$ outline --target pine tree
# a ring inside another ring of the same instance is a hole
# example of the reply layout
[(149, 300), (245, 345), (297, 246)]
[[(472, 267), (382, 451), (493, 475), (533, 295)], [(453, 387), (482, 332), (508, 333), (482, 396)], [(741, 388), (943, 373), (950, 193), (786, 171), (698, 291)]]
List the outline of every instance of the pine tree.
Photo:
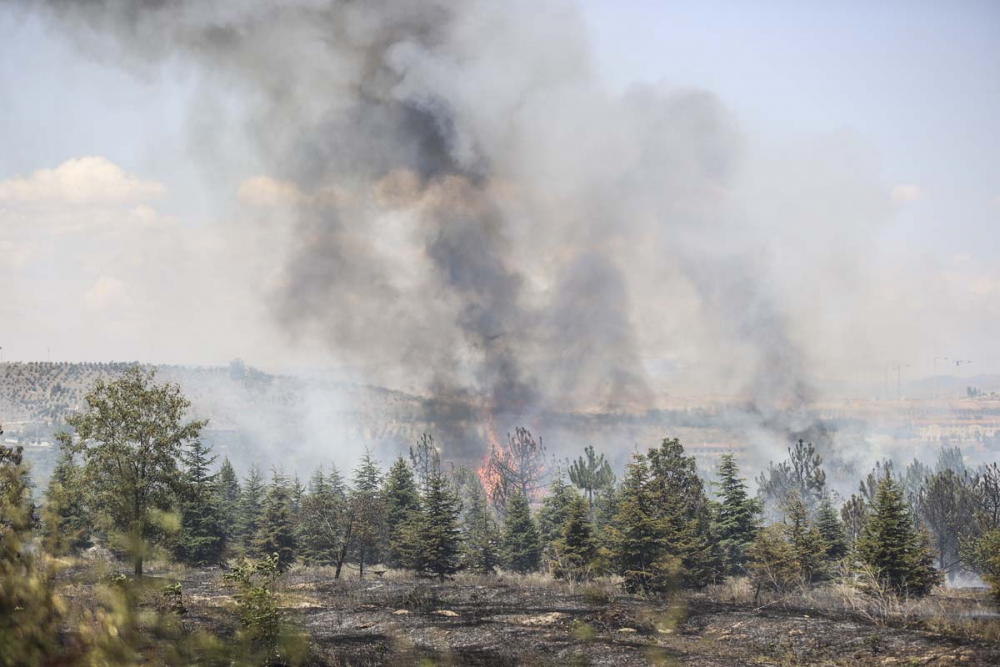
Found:
[(541, 556), (541, 546), (539, 533), (530, 513), (530, 508), (526, 497), (520, 493), (514, 493), (509, 498), (507, 504), (507, 514), (504, 525), (503, 538), (503, 547), (505, 568), (522, 574), (537, 571), (539, 567)]
[(228, 544), (235, 544), (239, 537), (240, 503), (241, 494), (240, 485), (235, 471), (227, 456), (223, 461), (219, 471), (216, 476), (213, 488), (213, 492), (220, 509), (223, 530)]
[(758, 516), (761, 511), (760, 502), (748, 496), (744, 479), (739, 476), (739, 469), (732, 452), (727, 452), (721, 456), (718, 472), (719, 476), (719, 490), (717, 494), (719, 501), (714, 520), (713, 531), (717, 541), (723, 564), (724, 573), (730, 575), (743, 574), (748, 558), (746, 551), (756, 536), (759, 526)]
[(349, 556), (358, 564), (359, 578), (363, 578), (366, 565), (377, 563), (382, 554), (385, 537), (385, 502), (381, 487), (381, 472), (367, 449), (354, 473), (353, 488), (349, 496), (349, 514), (347, 522), (345, 546), (338, 559), (338, 574), (345, 558)]
[(466, 512), (463, 528), (464, 536), (464, 551), (462, 561), (464, 567), (473, 572), (484, 574), (494, 574), (500, 563), (500, 544), (501, 538), (499, 530), (489, 511), (485, 492), (480, 485), (478, 492), (472, 493), (468, 510)]
[[(421, 511), (420, 499), (412, 470), (405, 460), (399, 456), (386, 477), (384, 494), (385, 500), (385, 516), (389, 547), (387, 551), (386, 563), (392, 567), (400, 567), (410, 560), (414, 549), (420, 549), (420, 538), (419, 531), (405, 530)], [(416, 543), (411, 542), (411, 538), (416, 538)]]
[(720, 562), (711, 539), (711, 511), (702, 480), (698, 476), (694, 456), (686, 456), (679, 439), (663, 439), (660, 447), (649, 449), (650, 483), (664, 557), (662, 561), (676, 559), (681, 566), (671, 565), (679, 575), (683, 587), (698, 587), (706, 585), (715, 579), (720, 568)]
[(261, 472), (255, 465), (251, 465), (244, 481), (239, 504), (239, 512), (238, 531), (239, 539), (245, 553), (256, 556), (269, 554), (261, 554), (256, 551), (254, 543), (260, 524), (266, 490)]
[(220, 562), (226, 545), (221, 508), (213, 491), (216, 476), (209, 474), (209, 468), (216, 458), (209, 456), (209, 449), (196, 439), (182, 455), (185, 469), (182, 479), (180, 506), (181, 528), (174, 545), (174, 555), (181, 562), (192, 565), (214, 564)]
[(430, 478), (440, 470), (440, 454), (430, 434), (423, 433), (415, 447), (411, 445), (409, 454), (412, 466), (421, 494), (426, 495), (429, 491)]
[(289, 489), (290, 491), (290, 507), (293, 519), (298, 522), (302, 503), (306, 492), (306, 487), (302, 484), (297, 472), (294, 473)]
[(900, 488), (891, 476), (886, 475), (879, 481), (869, 516), (857, 545), (858, 556), (865, 563), (875, 569), (883, 583), (896, 591), (919, 597), (926, 594), (941, 581), (941, 575), (933, 565), (934, 558), (925, 533), (916, 529)]
[(85, 504), (86, 489), (83, 484), (82, 472), (74, 459), (70, 437), (67, 433), (59, 433), (56, 437), (60, 444), (60, 454), (46, 490), (42, 516), (43, 520), (43, 533), (46, 550), (55, 555), (61, 555), (78, 552), (89, 547), (91, 543), (92, 520)]
[(273, 476), (265, 497), (256, 536), (254, 542), (254, 553), (266, 555), (278, 554), (279, 568), (283, 571), (288, 569), (296, 559), (296, 545), (292, 509), (291, 489), (287, 479), (277, 471)]
[(747, 551), (749, 561), (747, 569), (754, 592), (754, 604), (757, 604), (761, 591), (766, 590), (781, 595), (802, 584), (802, 567), (796, 557), (794, 548), (785, 540), (781, 527), (777, 526), (769, 526), (760, 530)]
[(595, 540), (593, 528), (589, 515), (590, 506), (587, 500), (574, 494), (566, 513), (566, 518), (562, 527), (560, 538), (555, 541), (551, 550), (551, 568), (553, 575), (557, 578), (575, 581), (587, 580), (601, 569), (598, 559), (599, 551)]
[(850, 549), (854, 549), (867, 521), (868, 515), (868, 508), (864, 496), (856, 494), (852, 494), (841, 509), (841, 516), (848, 545)]
[(615, 482), (615, 475), (603, 454), (596, 455), (593, 446), (588, 445), (584, 451), (584, 456), (580, 457), (570, 465), (569, 474), (571, 482), (585, 493), (590, 507), (594, 507), (595, 496), (603, 489), (614, 486)]
[(828, 496), (823, 499), (817, 511), (815, 524), (824, 545), (823, 559), (829, 562), (839, 561), (847, 555), (849, 547), (844, 528)]
[(636, 452), (631, 463), (626, 466), (626, 474), (619, 496), (614, 520), (609, 525), (613, 557), (618, 571), (623, 577), (626, 590), (631, 593), (663, 588), (663, 582), (658, 578), (657, 564), (661, 556), (660, 532), (654, 515), (653, 498), (650, 488), (650, 471), (646, 457)]
[(552, 546), (562, 535), (563, 527), (567, 519), (570, 508), (578, 496), (571, 486), (567, 484), (561, 475), (557, 475), (550, 486), (548, 495), (544, 498), (536, 517), (536, 522), (541, 538), (543, 554), (548, 560), (552, 559)]
[(345, 503), (341, 489), (334, 486), (339, 483), (339, 475), (335, 468), (328, 478), (320, 467), (313, 475), (309, 483), (308, 491), (302, 501), (297, 538), (301, 560), (307, 564), (325, 566), (334, 564), (343, 538), (343, 517)]
[(432, 472), (428, 485), (427, 492), (422, 499), (422, 510), (419, 522), (422, 538), (420, 543), (422, 547), (418, 570), (435, 574), (442, 583), (446, 576), (455, 573), (460, 568), (461, 542), (461, 534), (458, 523), (461, 506), (457, 497), (449, 487), (447, 481), (440, 471)]
[(800, 498), (796, 495), (790, 495), (786, 502), (784, 530), (787, 541), (799, 566), (802, 582), (810, 583), (822, 574), (822, 558), (825, 552), (825, 545), (818, 529), (810, 524), (807, 508)]

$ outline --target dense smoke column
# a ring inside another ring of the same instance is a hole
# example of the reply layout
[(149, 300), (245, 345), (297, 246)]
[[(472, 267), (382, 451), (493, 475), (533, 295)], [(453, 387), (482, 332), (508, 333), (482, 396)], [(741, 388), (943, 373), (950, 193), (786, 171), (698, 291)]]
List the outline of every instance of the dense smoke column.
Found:
[[(670, 298), (658, 295), (663, 274), (643, 274), (646, 266), (672, 265), (701, 302), (702, 312), (718, 323), (720, 349), (733, 340), (756, 351), (753, 370), (736, 369), (754, 398), (766, 403), (797, 402), (809, 395), (799, 357), (743, 243), (734, 243), (731, 252), (708, 252), (731, 234), (724, 203), (736, 167), (739, 139), (728, 116), (709, 94), (642, 87), (617, 100), (602, 90), (589, 68), (585, 29), (576, 10), (566, 3), (409, 0), (245, 2), (88, 0), (61, 2), (23, 2), (49, 16), (88, 52), (145, 74), (169, 60), (193, 63), (207, 90), (238, 97), (238, 116), (273, 179), (288, 185), (295, 208), (294, 236), (270, 300), (277, 321), (294, 334), (322, 339), (343, 358), (372, 373), (371, 383), (387, 383), (384, 373), (418, 379), (429, 395), (427, 422), (439, 424), (477, 413), (459, 405), (481, 406), (493, 415), (501, 433), (553, 410), (644, 408), (651, 404), (637, 315), (653, 330), (673, 316)], [(451, 455), (478, 459), (484, 445), (464, 426), (441, 440)]]

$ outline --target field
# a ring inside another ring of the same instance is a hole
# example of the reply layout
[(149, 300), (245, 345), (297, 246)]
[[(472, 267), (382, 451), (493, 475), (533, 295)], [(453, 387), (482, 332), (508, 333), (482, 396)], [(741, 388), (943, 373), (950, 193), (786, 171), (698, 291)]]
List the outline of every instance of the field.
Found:
[[(539, 575), (490, 577), (461, 575), (443, 583), (393, 571), (359, 580), (355, 571), (336, 581), (331, 569), (295, 567), (281, 578), (280, 601), (287, 631), (308, 637), (307, 665), (687, 665), (699, 667), (735, 667), (739, 665), (948, 665), (991, 666), (1000, 664), (1000, 622), (978, 591), (943, 593), (922, 601), (907, 613), (877, 619), (848, 608), (829, 592), (770, 602), (756, 608), (739, 584), (657, 600), (625, 595), (612, 579), (586, 584), (564, 584)], [(218, 568), (191, 569), (162, 565), (151, 569), (146, 588), (153, 592), (168, 583), (181, 582), (186, 613), (181, 619), (186, 633), (203, 628), (224, 639), (233, 632), (233, 601)], [(93, 606), (97, 580), (110, 566), (74, 563), (60, 573), (61, 593), (72, 608)], [(158, 647), (150, 644), (146, 658), (154, 659)]]

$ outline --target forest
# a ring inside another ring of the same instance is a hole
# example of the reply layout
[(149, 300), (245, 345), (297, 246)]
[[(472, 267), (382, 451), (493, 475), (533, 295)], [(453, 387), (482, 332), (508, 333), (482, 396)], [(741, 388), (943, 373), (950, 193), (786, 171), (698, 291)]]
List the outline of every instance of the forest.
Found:
[[(305, 479), (252, 466), (240, 476), (227, 458), (220, 461), (198, 437), (206, 422), (188, 418), (189, 403), (177, 385), (157, 382), (155, 372), (133, 367), (115, 380), (98, 380), (87, 394), (85, 408), (67, 418), (72, 431), (59, 433), (59, 459), (47, 487), (33, 494), (29, 468), (16, 447), (0, 449), (0, 659), (3, 665), (216, 664), (220, 665), (472, 663), (472, 653), (417, 655), (396, 647), (397, 658), (362, 660), (333, 641), (321, 651), (296, 607), (294, 590), (325, 590), (359, 609), (404, 615), (424, 611), (444, 622), (460, 614), (442, 607), (439, 598), (472, 587), (472, 609), (493, 586), (513, 586), (530, 598), (532, 586), (580, 597), (592, 608), (659, 609), (655, 618), (636, 612), (615, 622), (549, 610), (535, 625), (564, 623), (569, 643), (558, 650), (589, 665), (585, 647), (601, 636), (648, 635), (648, 650), (661, 645), (682, 620), (674, 611), (724, 603), (744, 611), (809, 608), (876, 627), (918, 627), (954, 641), (997, 643), (1000, 629), (988, 596), (977, 598), (982, 614), (961, 614), (940, 605), (930, 614), (925, 602), (940, 594), (948, 580), (981, 578), (994, 605), (1000, 603), (1000, 471), (996, 463), (968, 471), (958, 450), (942, 449), (933, 468), (916, 461), (899, 472), (887, 461), (858, 482), (858, 492), (845, 499), (828, 489), (821, 456), (809, 442), (791, 442), (786, 460), (771, 465), (757, 480), (753, 495), (732, 452), (722, 455), (715, 471), (700, 471), (679, 440), (668, 437), (635, 455), (620, 474), (591, 446), (565, 462), (549, 458), (542, 437), (521, 426), (493, 445), (480, 470), (449, 464), (429, 432), (393, 461), (379, 462), (366, 450), (350, 472), (327, 465)], [(209, 577), (213, 597), (226, 599), (208, 616), (193, 610), (207, 598), (184, 588), (198, 585)], [(349, 597), (399, 584), (402, 597), (362, 603)], [(860, 650), (875, 659), (886, 652), (877, 633)], [(480, 664), (519, 664), (490, 653)], [(643, 649), (642, 660), (657, 664), (656, 654)]]

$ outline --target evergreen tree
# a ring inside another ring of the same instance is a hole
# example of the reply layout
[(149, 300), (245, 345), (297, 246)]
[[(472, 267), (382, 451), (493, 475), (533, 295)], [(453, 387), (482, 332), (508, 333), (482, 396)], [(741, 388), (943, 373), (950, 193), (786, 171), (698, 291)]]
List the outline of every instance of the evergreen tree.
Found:
[(540, 537), (534, 521), (531, 516), (530, 509), (526, 496), (521, 493), (514, 493), (508, 498), (507, 507), (507, 513), (504, 524), (503, 539), (504, 562), (506, 568), (522, 574), (536, 571), (539, 567), (541, 556), (541, 548)]
[(595, 540), (593, 528), (589, 515), (590, 504), (581, 497), (574, 494), (566, 513), (566, 518), (563, 524), (560, 537), (553, 543), (551, 551), (551, 571), (556, 578), (579, 581), (588, 579), (600, 570), (602, 565), (598, 563), (599, 551)]
[(536, 521), (540, 535), (544, 556), (549, 560), (553, 559), (552, 548), (555, 542), (560, 539), (570, 508), (578, 496), (571, 486), (567, 484), (561, 475), (557, 475), (550, 486), (548, 495), (546, 495), (537, 514)]
[(349, 496), (349, 508), (344, 547), (338, 559), (338, 576), (345, 558), (349, 557), (358, 564), (359, 578), (363, 578), (366, 565), (377, 563), (382, 554), (385, 537), (385, 501), (381, 489), (381, 472), (367, 449), (354, 473), (353, 488)]
[(473, 572), (484, 574), (494, 574), (500, 563), (500, 544), (501, 538), (499, 530), (489, 511), (485, 492), (480, 485), (479, 491), (471, 494), (469, 507), (466, 513), (463, 527), (464, 537), (463, 541), (464, 549), (462, 563), (465, 568)]
[(748, 496), (744, 480), (739, 474), (739, 469), (732, 452), (727, 452), (721, 456), (718, 472), (719, 478), (718, 505), (715, 515), (713, 530), (722, 559), (724, 574), (734, 575), (743, 573), (748, 559), (746, 550), (753, 541), (759, 528), (758, 516), (761, 510), (759, 501)]
[(296, 559), (295, 527), (293, 523), (291, 489), (287, 479), (277, 471), (273, 476), (265, 497), (258, 527), (254, 542), (254, 553), (266, 555), (277, 554), (279, 567), (283, 571), (288, 569)]
[(850, 549), (854, 549), (862, 533), (863, 529), (868, 517), (868, 508), (864, 496), (856, 494), (852, 494), (841, 509), (841, 516), (848, 545)]
[(180, 505), (181, 528), (174, 544), (174, 555), (181, 562), (192, 565), (214, 564), (220, 562), (226, 545), (221, 508), (213, 491), (215, 476), (208, 473), (214, 458), (209, 456), (209, 449), (196, 439), (182, 455), (185, 469), (182, 479)]
[(817, 511), (815, 524), (824, 545), (823, 559), (829, 562), (838, 561), (847, 555), (849, 547), (844, 528), (833, 507), (829, 497), (825, 497)]
[(293, 518), (296, 522), (299, 518), (302, 502), (305, 496), (306, 488), (302, 483), (296, 470), (293, 476), (289, 489), (290, 493), (290, 507)]
[[(417, 518), (421, 509), (420, 500), (412, 469), (400, 455), (392, 466), (386, 478), (384, 490), (386, 527), (389, 545), (386, 561), (391, 567), (401, 567), (411, 556), (414, 549), (421, 549), (419, 531), (405, 530), (410, 523)], [(410, 542), (413, 537), (418, 538), (416, 543)]]
[(786, 500), (786, 506), (784, 528), (786, 539), (799, 566), (801, 578), (804, 583), (810, 583), (821, 574), (822, 564), (822, 558), (825, 552), (825, 545), (817, 528), (810, 525), (808, 512), (804, 503), (797, 496), (793, 495)]
[(687, 587), (701, 587), (714, 580), (720, 568), (720, 562), (711, 539), (711, 511), (702, 480), (698, 477), (694, 456), (686, 456), (679, 439), (663, 439), (660, 447), (649, 449), (650, 483), (663, 553), (660, 560), (676, 560), (680, 565), (671, 564), (680, 578), (681, 585)]
[(826, 474), (822, 467), (822, 458), (816, 451), (812, 443), (806, 443), (801, 439), (788, 449), (789, 459), (776, 465), (770, 463), (768, 469), (758, 477), (758, 494), (770, 517), (779, 515), (787, 498), (794, 493), (805, 505), (810, 515), (819, 504), (826, 492)]
[(857, 555), (865, 563), (875, 569), (882, 581), (896, 591), (919, 597), (926, 594), (941, 581), (940, 573), (933, 566), (934, 556), (927, 543), (926, 535), (915, 528), (908, 507), (903, 499), (900, 487), (891, 476), (886, 475), (879, 481), (868, 519), (858, 541)]
[(444, 475), (438, 471), (432, 473), (428, 483), (428, 490), (422, 500), (423, 509), (414, 525), (419, 525), (421, 540), (420, 561), (416, 569), (434, 574), (443, 582), (446, 576), (455, 573), (460, 568), (461, 534), (458, 523), (461, 506), (457, 497), (449, 487)]
[(55, 556), (78, 552), (89, 547), (91, 543), (92, 520), (85, 504), (86, 489), (83, 484), (81, 468), (75, 463), (69, 434), (60, 433), (56, 436), (60, 446), (60, 454), (46, 489), (43, 510), (43, 533), (46, 549)]
[(430, 478), (440, 470), (440, 454), (430, 434), (423, 433), (415, 446), (411, 446), (409, 454), (412, 467), (415, 472), (416, 480), (421, 494), (426, 495), (429, 491)]
[(335, 565), (345, 543), (346, 520), (348, 507), (343, 481), (335, 465), (325, 477), (321, 468), (311, 478), (307, 495), (303, 499), (298, 537), (300, 554), (304, 562), (315, 565)]
[(990, 588), (991, 595), (996, 603), (1000, 605), (1000, 529), (992, 529), (985, 532), (976, 540), (963, 544), (963, 559), (973, 571), (981, 575), (984, 581)]
[(239, 538), (240, 508), (241, 488), (235, 471), (227, 456), (223, 461), (219, 471), (216, 476), (213, 488), (213, 492), (219, 506), (223, 532), (229, 545), (235, 543)]
[(760, 594), (764, 590), (781, 595), (802, 584), (802, 568), (796, 557), (794, 548), (785, 540), (781, 527), (777, 526), (769, 526), (760, 530), (747, 551), (749, 557), (748, 572), (754, 591), (754, 604), (757, 604)]
[(596, 455), (593, 446), (588, 446), (584, 449), (584, 454), (570, 465), (569, 476), (572, 483), (584, 492), (587, 498), (590, 508), (594, 507), (595, 497), (601, 490), (615, 485), (615, 476), (610, 465), (606, 460), (603, 454)]
[(661, 558), (660, 532), (654, 515), (653, 498), (650, 488), (650, 471), (646, 457), (636, 452), (631, 463), (626, 466), (626, 474), (618, 499), (614, 520), (609, 525), (613, 557), (618, 571), (623, 577), (626, 590), (631, 593), (649, 590), (662, 590), (668, 587), (658, 571)]
[[(972, 481), (967, 475), (958, 473), (951, 467), (939, 465), (941, 470), (927, 479), (918, 496), (921, 513), (919, 517), (931, 532), (938, 555), (938, 567), (942, 572), (953, 573), (961, 566), (960, 543), (974, 540), (976, 531), (976, 501)], [(942, 455), (946, 460), (955, 456), (946, 457), (945, 452), (952, 451), (943, 449)], [(956, 460), (962, 461), (959, 455)]]
[(240, 499), (238, 529), (239, 539), (245, 553), (257, 556), (271, 554), (262, 554), (256, 551), (255, 540), (260, 526), (261, 518), (266, 490), (261, 472), (255, 465), (251, 465), (244, 481)]

